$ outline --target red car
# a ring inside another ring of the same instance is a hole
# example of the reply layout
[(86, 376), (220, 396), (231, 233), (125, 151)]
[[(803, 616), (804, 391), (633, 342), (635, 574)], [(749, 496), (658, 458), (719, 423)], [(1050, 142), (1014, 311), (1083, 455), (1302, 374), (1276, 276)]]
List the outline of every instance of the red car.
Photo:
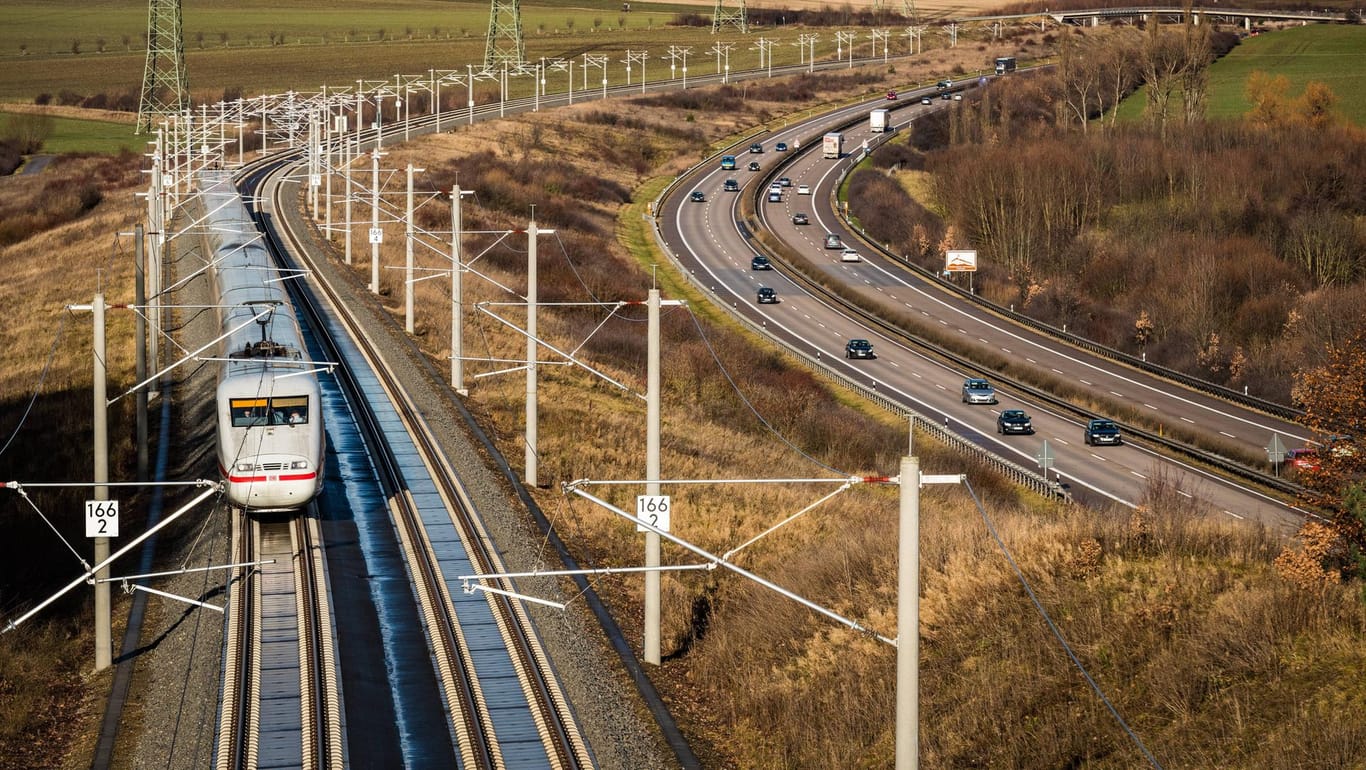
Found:
[(888, 91), (885, 98), (889, 101), (893, 101), (898, 99), (898, 95), (896, 91)]
[(1288, 450), (1286, 454), (1286, 462), (1292, 467), (1298, 470), (1315, 470), (1319, 467), (1318, 450), (1314, 448), (1307, 447)]

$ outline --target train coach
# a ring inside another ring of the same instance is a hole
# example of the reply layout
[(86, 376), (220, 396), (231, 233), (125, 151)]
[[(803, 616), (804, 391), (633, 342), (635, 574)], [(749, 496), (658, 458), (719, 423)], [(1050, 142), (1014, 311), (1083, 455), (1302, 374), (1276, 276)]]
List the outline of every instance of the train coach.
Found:
[(211, 171), (202, 173), (199, 190), (203, 206), (211, 283), (221, 324), (216, 395), (216, 450), (229, 501), (240, 509), (261, 512), (294, 511), (307, 505), (322, 489), (325, 435), (316, 365), (307, 360), (298, 321), (280, 272), (227, 172)]

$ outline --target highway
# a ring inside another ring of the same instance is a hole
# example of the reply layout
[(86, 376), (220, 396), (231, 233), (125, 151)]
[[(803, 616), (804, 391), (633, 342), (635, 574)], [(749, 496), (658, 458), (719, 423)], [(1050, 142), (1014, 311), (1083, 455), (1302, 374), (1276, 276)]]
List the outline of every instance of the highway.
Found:
[[(1145, 410), (1176, 428), (1203, 432), (1247, 451), (1259, 451), (1276, 432), (1287, 446), (1301, 445), (1312, 437), (1302, 426), (1242, 407), (1077, 349), (1041, 334), (993, 316), (870, 249), (836, 215), (832, 204), (837, 180), (852, 159), (826, 160), (819, 151), (782, 154), (772, 150), (778, 141), (806, 149), (828, 128), (862, 118), (844, 130), (846, 153), (877, 137), (868, 130), (866, 115), (874, 107), (894, 107), (892, 125), (902, 128), (927, 111), (963, 104), (937, 99), (922, 106), (919, 91), (894, 101), (869, 101), (763, 136), (764, 153), (749, 154), (744, 145), (736, 148), (737, 171), (722, 171), (717, 163), (686, 179), (660, 206), (658, 224), (661, 239), (678, 263), (718, 300), (753, 321), (777, 341), (897, 403), (943, 423), (977, 445), (1031, 468), (1046, 438), (1055, 457), (1053, 470), (1074, 495), (1089, 499), (1104, 497), (1129, 506), (1141, 504), (1149, 490), (1166, 486), (1224, 516), (1260, 522), (1286, 532), (1297, 527), (1304, 514), (1283, 501), (1132, 441), (1118, 447), (1086, 447), (1081, 422), (1073, 413), (1058, 410), (998, 382), (999, 404), (970, 406), (961, 402), (962, 379), (981, 372), (951, 366), (920, 351), (901, 334), (889, 334), (808, 289), (785, 270), (751, 271), (753, 222), (742, 217), (741, 196), (759, 195), (757, 221), (815, 269), (856, 293), (862, 306), (884, 317), (907, 316), (961, 337), (981, 351), (1002, 354), (1073, 384), (1098, 400)], [(1025, 408), (1034, 419), (1035, 435), (1000, 437), (995, 431), (996, 414), (1007, 408)], [(844, 344), (854, 337), (871, 339), (878, 357), (874, 360), (845, 360)], [(861, 253), (861, 262), (840, 262), (839, 251), (824, 249), (824, 234), (835, 233)], [(769, 178), (790, 177), (780, 203), (766, 203)], [(760, 284), (777, 290), (780, 303), (759, 305), (754, 295)], [(737, 178), (741, 192), (723, 192), (723, 181)], [(792, 225), (793, 213), (807, 213), (810, 225)], [(692, 190), (701, 190), (706, 202), (690, 201)], [(752, 159), (761, 163), (759, 172), (745, 170)], [(796, 193), (801, 184), (809, 185), (810, 196)]]

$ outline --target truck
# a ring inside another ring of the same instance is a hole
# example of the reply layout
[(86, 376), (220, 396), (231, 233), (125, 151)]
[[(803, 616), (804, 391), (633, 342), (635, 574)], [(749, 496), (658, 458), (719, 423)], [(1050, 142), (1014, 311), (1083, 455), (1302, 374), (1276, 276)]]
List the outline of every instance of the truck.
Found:
[(1002, 75), (1006, 73), (1015, 71), (1017, 67), (1016, 57), (1000, 57), (995, 59), (995, 74)]
[(870, 130), (874, 133), (881, 133), (886, 131), (888, 127), (889, 110), (881, 108), (870, 111)]
[(841, 133), (837, 132), (830, 132), (823, 135), (823, 157), (827, 159), (837, 159), (841, 157), (842, 153), (843, 137)]

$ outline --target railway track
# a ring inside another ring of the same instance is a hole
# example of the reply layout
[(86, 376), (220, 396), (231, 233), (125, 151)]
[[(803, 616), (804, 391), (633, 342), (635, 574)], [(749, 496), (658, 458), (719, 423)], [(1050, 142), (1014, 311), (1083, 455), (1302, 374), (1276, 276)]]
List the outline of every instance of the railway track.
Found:
[(325, 574), (315, 516), (300, 515), (281, 522), (238, 515), (233, 516), (233, 551), (235, 563), (246, 565), (235, 569), (228, 611), (223, 693), (215, 767), (222, 769), (288, 766), (306, 768), (343, 767), (343, 747)]
[[(462, 768), (592, 767), (593, 761), (527, 615), (517, 600), (489, 591), (467, 595), (457, 587), (456, 575), (506, 571), (478, 514), (417, 405), (409, 395), (400, 377), (389, 370), (379, 343), (370, 336), (351, 304), (333, 287), (319, 279), (296, 306), (328, 350), (329, 359), (344, 362), (336, 375), (367, 442), (414, 586), (451, 722), (450, 727)], [(275, 216), (278, 252), (296, 255), (315, 277), (324, 275), (308, 255), (307, 240), (289, 229), (289, 217)], [(276, 213), (297, 208), (297, 186), (273, 181), (265, 185)], [(515, 593), (517, 587), (504, 579), (495, 588)]]

